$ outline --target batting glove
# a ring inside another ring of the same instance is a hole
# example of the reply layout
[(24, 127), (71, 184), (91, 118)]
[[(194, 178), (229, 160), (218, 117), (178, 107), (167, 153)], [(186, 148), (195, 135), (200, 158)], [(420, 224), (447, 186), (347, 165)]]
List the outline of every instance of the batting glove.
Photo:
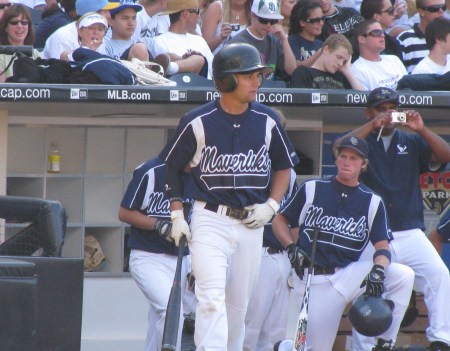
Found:
[(366, 287), (365, 295), (368, 296), (380, 297), (384, 291), (384, 283), (385, 275), (383, 266), (375, 264), (369, 273), (365, 278), (360, 286), (362, 289), (365, 285)]
[(308, 262), (309, 262), (309, 258), (307, 254), (302, 250), (298, 248), (296, 244), (293, 243), (289, 245), (286, 248), (291, 265), (294, 270), (301, 280), (303, 277), (304, 269)]
[(186, 221), (184, 218), (183, 210), (175, 210), (171, 212), (172, 228), (171, 233), (170, 231), (170, 236), (175, 242), (175, 244), (178, 248), (180, 240), (183, 235), (185, 235), (187, 240), (190, 241), (191, 239), (191, 235), (188, 223)]
[(172, 242), (173, 241), (169, 234), (170, 234), (172, 228), (172, 224), (171, 221), (169, 221), (162, 219), (158, 218), (155, 223), (152, 229), (157, 231), (159, 236), (164, 239), (170, 242)]
[(270, 198), (263, 204), (256, 204), (246, 207), (246, 209), (252, 212), (247, 218), (243, 220), (243, 223), (247, 225), (250, 228), (259, 228), (263, 226), (268, 223), (279, 210), (279, 205), (274, 199)]

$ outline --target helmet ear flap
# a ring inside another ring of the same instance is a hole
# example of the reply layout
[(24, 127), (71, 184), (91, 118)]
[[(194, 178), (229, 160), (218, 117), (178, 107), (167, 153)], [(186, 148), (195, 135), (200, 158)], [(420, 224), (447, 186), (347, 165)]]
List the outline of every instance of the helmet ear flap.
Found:
[(237, 80), (235, 74), (228, 74), (225, 76), (220, 78), (216, 78), (214, 81), (216, 88), (221, 92), (225, 93), (233, 91), (236, 88), (237, 84)]

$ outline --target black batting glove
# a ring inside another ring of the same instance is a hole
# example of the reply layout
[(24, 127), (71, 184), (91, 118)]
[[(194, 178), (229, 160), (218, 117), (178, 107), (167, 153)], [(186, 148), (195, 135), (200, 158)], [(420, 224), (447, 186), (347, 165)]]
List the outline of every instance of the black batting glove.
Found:
[(375, 264), (369, 273), (365, 278), (360, 286), (362, 289), (365, 285), (366, 287), (365, 295), (368, 296), (380, 297), (384, 291), (384, 283), (385, 275), (383, 266)]
[(307, 254), (293, 243), (293, 244), (288, 245), (286, 248), (291, 265), (294, 270), (301, 280), (303, 277), (304, 269), (306, 264), (309, 262), (309, 258)]
[(157, 231), (159, 236), (164, 239), (171, 242), (173, 241), (172, 239), (169, 235), (171, 231), (172, 227), (172, 225), (171, 221), (166, 220), (158, 218), (155, 223), (152, 229)]

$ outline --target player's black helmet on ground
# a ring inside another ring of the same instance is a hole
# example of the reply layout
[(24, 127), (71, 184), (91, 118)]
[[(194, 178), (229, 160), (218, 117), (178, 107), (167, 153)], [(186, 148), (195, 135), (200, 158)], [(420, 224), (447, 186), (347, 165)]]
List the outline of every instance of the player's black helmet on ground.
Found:
[(361, 295), (353, 304), (349, 311), (348, 317), (355, 330), (361, 334), (367, 336), (378, 336), (384, 333), (391, 325), (393, 319), (392, 312), (394, 306), (393, 301), (385, 300), (381, 297), (378, 297)]
[(244, 73), (256, 71), (262, 71), (263, 75), (273, 72), (273, 69), (262, 64), (260, 55), (257, 49), (250, 44), (242, 43), (235, 43), (224, 46), (215, 56), (212, 63), (213, 77), (217, 89), (221, 92), (230, 92), (235, 89), (237, 82), (234, 73)]

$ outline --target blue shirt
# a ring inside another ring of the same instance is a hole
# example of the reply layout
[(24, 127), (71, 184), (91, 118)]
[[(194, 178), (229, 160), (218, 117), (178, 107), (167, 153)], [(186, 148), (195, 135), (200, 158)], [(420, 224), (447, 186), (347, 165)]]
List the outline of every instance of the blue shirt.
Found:
[(303, 61), (309, 58), (314, 55), (314, 53), (322, 48), (323, 44), (322, 40), (315, 40), (311, 41), (304, 38), (298, 34), (288, 36), (288, 41), (296, 59), (296, 60)]
[[(146, 161), (134, 170), (132, 179), (128, 186), (120, 206), (130, 210), (136, 210), (147, 216), (164, 219), (170, 221), (170, 203), (165, 190), (165, 185), (166, 165), (161, 159), (157, 158)], [(157, 231), (151, 230), (145, 230), (131, 226), (128, 244), (129, 248), (156, 253), (164, 253), (174, 255), (178, 255), (178, 249), (174, 243), (159, 237)]]
[[(377, 134), (373, 133), (366, 138), (369, 145), (369, 159), (368, 170), (361, 175), (361, 181), (382, 197), (386, 205), (390, 225), (393, 231), (399, 231), (417, 228), (425, 230), (423, 198), (419, 182), (419, 174), (430, 171), (429, 166), (431, 158), (431, 150), (427, 143), (418, 135), (396, 130), (386, 153), (381, 139), (377, 142)], [(445, 168), (445, 163), (441, 168)]]
[(173, 138), (159, 156), (176, 169), (183, 170), (188, 163), (191, 167), (191, 173), (194, 180), (190, 195), (193, 199), (215, 204), (225, 205), (234, 208), (241, 208), (258, 203), (265, 203), (270, 193), (271, 172), (291, 168), (298, 162), (298, 158), (276, 114), (272, 109), (257, 102), (250, 103), (248, 110), (241, 115), (232, 115), (223, 111), (218, 101), (212, 101), (193, 110), (184, 115)]
[(383, 240), (391, 240), (392, 236), (388, 224), (386, 212), (382, 199), (362, 183), (355, 187), (349, 187), (339, 183), (334, 177), (308, 181), (303, 184), (292, 198), (286, 204), (280, 212), (286, 217), (291, 228), (299, 227), (299, 238), (297, 246), (311, 256), (313, 233), (315, 228), (320, 230), (316, 251), (316, 265), (323, 267), (344, 267), (353, 262), (357, 261), (370, 240), (374, 244)]

